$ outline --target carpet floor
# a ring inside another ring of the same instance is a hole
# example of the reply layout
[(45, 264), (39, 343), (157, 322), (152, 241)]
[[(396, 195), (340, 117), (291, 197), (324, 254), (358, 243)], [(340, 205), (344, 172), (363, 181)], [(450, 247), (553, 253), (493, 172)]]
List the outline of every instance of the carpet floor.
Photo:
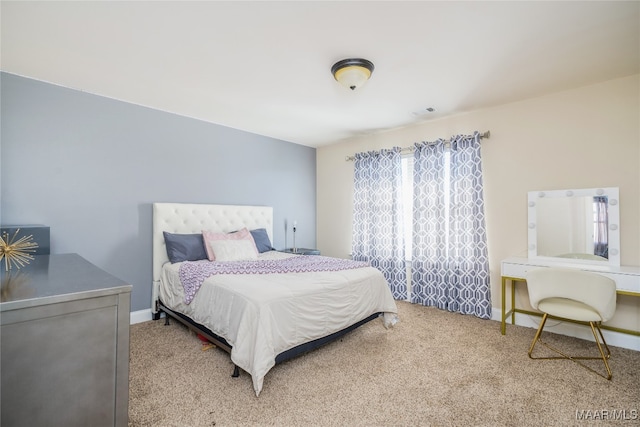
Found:
[[(378, 318), (348, 334), (338, 341), (276, 366), (266, 375), (261, 396), (255, 397), (250, 376), (244, 372), (237, 378), (232, 378), (233, 365), (227, 353), (216, 348), (205, 351), (195, 334), (177, 322), (151, 321), (131, 326), (129, 425), (134, 426), (396, 426), (563, 426), (605, 424), (640, 425), (640, 352), (611, 346), (610, 364), (614, 377), (609, 381), (568, 360), (539, 361), (529, 359), (527, 352), (536, 329), (509, 325), (505, 336), (500, 335), (500, 323), (398, 301), (400, 323), (387, 331)], [(548, 332), (545, 340), (575, 354), (597, 354), (595, 343)], [(601, 372), (605, 370), (601, 361), (587, 361), (588, 365)], [(549, 350), (535, 348), (541, 356)]]

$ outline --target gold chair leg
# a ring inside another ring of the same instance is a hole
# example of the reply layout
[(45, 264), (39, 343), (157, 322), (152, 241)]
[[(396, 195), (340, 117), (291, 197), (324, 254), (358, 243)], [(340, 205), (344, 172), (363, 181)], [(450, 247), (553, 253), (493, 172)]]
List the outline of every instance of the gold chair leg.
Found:
[(547, 313), (544, 313), (540, 324), (529, 350), (528, 355), (530, 358), (535, 359), (532, 355), (533, 350), (536, 344), (540, 337), (545, 324), (547, 319), (548, 315)]
[[(544, 342), (541, 338), (542, 331), (548, 317), (548, 313), (544, 313), (540, 325), (531, 345), (528, 354), (531, 359), (549, 360), (568, 359), (580, 365), (586, 369), (611, 381), (612, 375), (607, 359), (610, 357), (610, 350), (599, 327), (599, 322), (589, 322), (597, 346), (600, 353), (601, 357), (583, 356), (569, 356), (558, 349)], [(556, 353), (561, 355), (561, 357), (534, 357), (532, 354), (535, 346), (538, 341), (543, 345)], [(580, 360), (597, 360), (601, 359), (604, 363), (607, 372), (607, 376), (580, 362)], [(602, 345), (600, 344), (600, 340), (602, 340)], [(606, 352), (603, 349), (603, 345)]]
[[(608, 361), (610, 354), (610, 350), (607, 345), (599, 325), (594, 322), (589, 322), (599, 351), (601, 355), (602, 361), (603, 361), (608, 375), (606, 378), (610, 381), (612, 377), (612, 373), (609, 366)], [(606, 355), (599, 341), (598, 334), (606, 350)], [(596, 335), (596, 329), (599, 332)]]

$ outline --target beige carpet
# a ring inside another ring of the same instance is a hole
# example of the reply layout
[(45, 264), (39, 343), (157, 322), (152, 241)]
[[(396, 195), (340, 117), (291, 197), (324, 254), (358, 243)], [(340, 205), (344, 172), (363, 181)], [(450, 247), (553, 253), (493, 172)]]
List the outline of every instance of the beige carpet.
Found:
[[(129, 426), (479, 426), (544, 426), (640, 424), (640, 352), (612, 347), (611, 363), (614, 378), (610, 382), (569, 361), (535, 361), (528, 358), (527, 351), (536, 330), (509, 325), (506, 337), (499, 333), (499, 323), (398, 301), (400, 321), (393, 329), (386, 330), (378, 319), (350, 333), (341, 340), (273, 368), (265, 377), (264, 388), (258, 398), (253, 391), (250, 376), (243, 371), (239, 378), (231, 378), (233, 367), (227, 354), (219, 349), (204, 351), (195, 335), (176, 322), (164, 327), (164, 320), (133, 325), (131, 331)], [(592, 343), (562, 336), (547, 335), (549, 341), (578, 352), (593, 352)], [(587, 362), (596, 369), (602, 370), (601, 362)], [(598, 421), (607, 410), (607, 419)]]

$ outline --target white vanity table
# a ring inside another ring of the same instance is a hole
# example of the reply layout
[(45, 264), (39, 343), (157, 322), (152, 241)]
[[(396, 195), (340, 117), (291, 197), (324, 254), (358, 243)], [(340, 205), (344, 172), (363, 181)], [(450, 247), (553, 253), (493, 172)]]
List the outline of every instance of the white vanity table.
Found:
[[(515, 297), (516, 283), (526, 283), (525, 278), (528, 271), (535, 268), (554, 267), (574, 268), (598, 273), (615, 280), (618, 294), (640, 297), (640, 266), (620, 266), (620, 232), (618, 188), (599, 188), (595, 189), (540, 191), (528, 193), (528, 257), (510, 257), (501, 262), (501, 282), (502, 302), (501, 333), (505, 335), (507, 318), (511, 317), (511, 323), (515, 325), (515, 314), (541, 315), (540, 313), (516, 307)], [(640, 336), (640, 331), (601, 325), (605, 329)], [(511, 306), (508, 312), (506, 306), (508, 281), (511, 286), (510, 292)], [(602, 256), (593, 255), (598, 251)]]
[[(596, 272), (615, 280), (618, 294), (640, 297), (640, 267), (605, 267), (595, 264), (577, 264), (549, 261), (520, 257), (513, 257), (502, 260), (501, 265), (502, 287), (502, 303), (501, 334), (506, 334), (506, 321), (511, 316), (511, 323), (515, 325), (515, 313), (534, 315), (540, 315), (540, 313), (517, 308), (515, 302), (515, 291), (516, 283), (526, 283), (525, 278), (528, 271), (532, 269), (544, 267), (556, 267), (577, 268), (581, 270)], [(640, 336), (640, 331), (636, 331), (602, 325), (601, 328), (629, 334)], [(511, 309), (506, 312), (506, 290), (507, 282), (510, 282)]]

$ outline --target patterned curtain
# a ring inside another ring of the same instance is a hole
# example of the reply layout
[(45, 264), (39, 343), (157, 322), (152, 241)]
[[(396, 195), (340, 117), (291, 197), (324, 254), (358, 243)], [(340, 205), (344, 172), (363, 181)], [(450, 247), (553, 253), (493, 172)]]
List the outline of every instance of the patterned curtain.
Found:
[(607, 208), (608, 204), (608, 200), (607, 196), (596, 196), (593, 198), (594, 202), (594, 254), (608, 259), (608, 213)]
[(447, 146), (441, 139), (432, 144), (416, 144), (414, 155), (414, 239), (412, 262), (412, 302), (484, 318), (491, 318), (490, 280), (485, 226), (480, 143), (479, 132), (471, 136), (457, 136), (451, 139), (449, 151), (450, 161), (446, 161)]
[(441, 139), (433, 143), (423, 143), (415, 144), (413, 170), (413, 247), (411, 268), (412, 276), (412, 285), (411, 302), (430, 306), (434, 306), (445, 309), (448, 290), (446, 286), (438, 286), (447, 282), (448, 267), (447, 254), (447, 234), (445, 192), (445, 143)]
[(406, 272), (402, 206), (402, 170), (400, 148), (396, 147), (392, 149), (375, 152), (359, 153), (355, 155), (354, 178), (354, 202), (352, 252), (354, 260), (369, 262), (373, 266), (381, 270), (388, 282), (394, 298), (400, 300), (407, 299), (407, 276)]

